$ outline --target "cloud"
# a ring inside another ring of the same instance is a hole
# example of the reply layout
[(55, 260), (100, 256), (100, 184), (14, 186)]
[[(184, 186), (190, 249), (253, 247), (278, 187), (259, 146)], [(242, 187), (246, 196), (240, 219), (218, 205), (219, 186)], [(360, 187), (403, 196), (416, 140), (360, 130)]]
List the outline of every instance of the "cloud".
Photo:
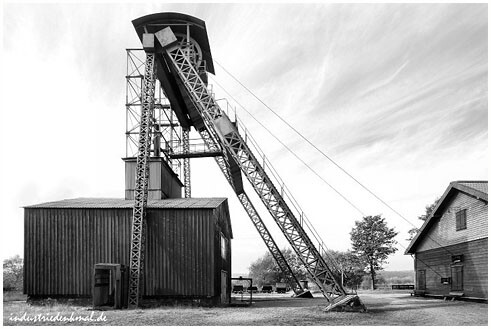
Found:
[[(74, 196), (123, 196), (124, 103), (125, 48), (140, 46), (130, 21), (138, 17), (160, 11), (184, 12), (205, 20), (214, 57), (292, 125), (361, 181), (385, 198), (409, 218), (415, 218), (446, 186), (450, 180), (487, 177), (487, 4), (332, 4), (163, 4), (138, 5), (60, 5), (4, 4), (4, 58), (3, 93), (2, 122), (18, 122), (21, 114), (24, 133), (18, 134), (18, 125), (4, 124), (2, 131), (2, 152), (16, 159), (35, 159), (35, 166), (27, 160), (16, 166), (12, 161), (2, 163), (2, 182), (17, 191), (3, 199), (8, 206), (2, 208), (2, 218), (11, 218), (4, 231), (22, 235), (21, 204), (42, 201), (49, 197), (63, 198)], [(349, 248), (349, 230), (359, 214), (301, 164), (251, 118), (239, 109), (239, 114), (329, 246), (339, 250)], [(367, 213), (385, 213), (402, 231), (407, 225), (369, 196), (291, 131), (218, 68), (216, 78), (259, 120), (319, 173)], [(240, 246), (262, 243), (212, 159), (192, 160), (193, 195), (198, 196), (228, 196), (236, 241), (234, 269), (243, 273), (254, 255)], [(282, 247), (287, 243), (263, 208), (262, 215)], [(23, 250), (20, 239), (8, 251)], [(5, 142), (16, 135), (16, 144)], [(217, 97), (223, 96), (217, 87)]]

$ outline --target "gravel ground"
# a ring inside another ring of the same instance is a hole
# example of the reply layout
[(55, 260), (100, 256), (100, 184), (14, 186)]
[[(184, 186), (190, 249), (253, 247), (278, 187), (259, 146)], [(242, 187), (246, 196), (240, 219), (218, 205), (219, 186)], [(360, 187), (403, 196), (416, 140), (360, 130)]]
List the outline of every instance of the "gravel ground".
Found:
[[(27, 305), (24, 301), (4, 301), (4, 325), (48, 325), (52, 324), (63, 325), (165, 325), (173, 326), (190, 325), (228, 326), (235, 325), (319, 325), (355, 325), (359, 326), (372, 325), (381, 326), (388, 325), (395, 326), (430, 325), (435, 326), (488, 325), (487, 304), (461, 301), (445, 301), (438, 299), (411, 297), (408, 292), (392, 293), (382, 293), (364, 292), (359, 294), (368, 309), (366, 313), (323, 312), (326, 303), (322, 297), (317, 295), (312, 299), (300, 299), (292, 298), (287, 295), (267, 295), (255, 294), (253, 305), (246, 307), (187, 307), (181, 306), (152, 308), (137, 310), (110, 310), (102, 312), (107, 321), (101, 322), (66, 321), (48, 322), (15, 322), (10, 320), (15, 316), (19, 317), (25, 314), (32, 317), (38, 314), (54, 316), (59, 312), (61, 316), (85, 316), (89, 317), (92, 311), (82, 306), (69, 306), (56, 303), (46, 306)], [(102, 315), (101, 311), (95, 311), (93, 315), (94, 319)]]

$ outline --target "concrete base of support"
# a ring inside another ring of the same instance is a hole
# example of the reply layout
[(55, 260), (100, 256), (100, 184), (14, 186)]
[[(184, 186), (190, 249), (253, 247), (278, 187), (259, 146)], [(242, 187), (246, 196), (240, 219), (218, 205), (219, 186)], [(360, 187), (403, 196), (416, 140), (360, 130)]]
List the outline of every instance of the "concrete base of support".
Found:
[(361, 301), (358, 295), (346, 295), (336, 298), (323, 310), (327, 312), (329, 311), (348, 312), (366, 312), (366, 307)]
[(304, 291), (296, 292), (296, 294), (292, 297), (297, 298), (313, 298), (313, 297), (312, 293), (308, 290)]

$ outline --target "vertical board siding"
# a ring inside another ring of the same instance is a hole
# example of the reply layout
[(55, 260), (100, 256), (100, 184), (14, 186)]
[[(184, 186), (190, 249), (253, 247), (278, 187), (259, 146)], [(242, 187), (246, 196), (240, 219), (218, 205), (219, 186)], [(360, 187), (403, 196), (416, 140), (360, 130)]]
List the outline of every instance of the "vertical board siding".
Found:
[(437, 295), (448, 295), (451, 289), (451, 285), (446, 285), (441, 283), (441, 277), (451, 277), (451, 265), (452, 267), (451, 255), (463, 255), (463, 262), (457, 264), (463, 266), (463, 288), (464, 296), (480, 298), (487, 298), (488, 290), (488, 238), (485, 238), (436, 249), (415, 253), (415, 274), (420, 270), (426, 270), (426, 293)]
[[(94, 264), (106, 262), (128, 264), (130, 230), (126, 229), (131, 223), (131, 210), (125, 209), (37, 209), (25, 209), (25, 294), (45, 296), (52, 295), (91, 296), (92, 292), (92, 278)], [(119, 240), (123, 243), (116, 244), (115, 240)]]
[[(149, 164), (149, 174), (148, 199), (160, 199), (164, 197), (171, 198), (180, 198), (182, 194), (182, 189), (183, 185), (178, 177), (166, 163), (160, 159), (151, 158)], [(127, 158), (125, 161), (125, 199), (134, 199), (135, 176), (136, 164), (136, 158)]]
[[(478, 239), (486, 238), (488, 235), (488, 207), (487, 202), (480, 200), (461, 192), (457, 192), (451, 199), (447, 206), (443, 210), (441, 218), (436, 222), (433, 225), (422, 239), (416, 250), (418, 252), (455, 244)], [(459, 231), (456, 230), (456, 212), (461, 209), (467, 209), (467, 228)]]
[(216, 274), (211, 260), (214, 256), (212, 251), (214, 230), (212, 209), (148, 209), (148, 227), (146, 259), (145, 281), (144, 296), (215, 296), (216, 292), (210, 283)]
[(148, 296), (211, 296), (215, 294), (209, 282), (213, 280), (214, 272), (210, 260), (213, 256), (209, 247), (213, 242), (211, 209), (183, 209), (165, 210), (149, 209), (148, 214), (148, 248), (146, 254), (145, 288), (143, 293)]
[[(132, 209), (61, 208), (25, 208), (25, 243), (24, 292), (31, 296), (92, 296), (93, 273), (94, 263), (113, 263), (128, 264), (130, 240)], [(231, 266), (230, 257), (224, 264), (221, 259), (219, 234), (228, 230), (222, 225), (230, 220), (221, 216), (228, 216), (228, 206), (224, 202), (216, 209), (148, 209), (147, 236), (144, 270), (144, 296), (220, 296), (220, 287), (216, 286), (222, 269), (230, 271)]]
[[(230, 225), (228, 205), (214, 209), (215, 227), (215, 232), (214, 245), (215, 255), (214, 259), (216, 270), (214, 285), (215, 289), (219, 295), (222, 288), (221, 279), (221, 271), (227, 271), (227, 283), (226, 292), (230, 299), (231, 289), (231, 284), (230, 280), (231, 276), (231, 247), (232, 231)], [(221, 233), (228, 239), (226, 259), (223, 259), (221, 253)]]

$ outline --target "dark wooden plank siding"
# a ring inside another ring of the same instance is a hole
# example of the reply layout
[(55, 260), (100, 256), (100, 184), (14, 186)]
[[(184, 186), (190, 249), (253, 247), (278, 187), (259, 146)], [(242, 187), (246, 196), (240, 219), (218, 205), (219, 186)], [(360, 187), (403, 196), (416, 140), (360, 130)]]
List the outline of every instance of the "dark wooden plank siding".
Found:
[[(128, 264), (130, 239), (132, 209), (126, 208), (117, 209), (75, 208), (25, 208), (25, 243), (24, 292), (31, 296), (90, 296), (92, 292), (93, 269), (95, 263), (113, 263)], [(228, 216), (228, 207), (226, 201), (217, 208), (199, 209), (192, 208), (182, 209), (148, 209), (147, 247), (145, 257), (144, 286), (144, 296), (220, 296), (220, 288), (215, 285), (215, 279), (220, 277), (220, 269), (225, 268), (230, 271), (230, 259), (223, 265), (221, 261), (219, 233), (226, 230), (223, 226), (224, 220), (219, 216)]]
[(415, 273), (419, 270), (426, 270), (426, 294), (445, 295), (450, 294), (451, 284), (446, 285), (441, 283), (441, 278), (451, 277), (452, 255), (463, 255), (464, 261), (458, 264), (463, 266), (463, 292), (467, 297), (487, 298), (488, 290), (487, 286), (488, 282), (488, 239), (486, 238), (439, 248), (415, 253)]
[[(215, 280), (215, 287), (216, 291), (220, 292), (222, 287), (221, 278), (221, 272), (226, 270), (227, 274), (227, 295), (230, 296), (231, 292), (230, 277), (231, 279), (231, 248), (232, 232), (228, 218), (229, 217), (228, 206), (224, 207), (220, 207), (214, 210), (215, 224), (216, 227), (215, 232), (215, 258), (214, 256), (215, 264), (215, 269), (216, 273)], [(227, 240), (226, 253), (226, 259), (222, 259), (221, 246), (221, 234), (223, 234)]]
[[(94, 263), (113, 262), (127, 264), (129, 249), (129, 227), (131, 212), (125, 209), (57, 209), (50, 209), (25, 209), (25, 278), (24, 282), (25, 292), (30, 295), (69, 295), (84, 296), (91, 295), (92, 287), (92, 272)], [(115, 232), (121, 231), (123, 235), (116, 237), (123, 241), (123, 248), (115, 246)]]
[[(159, 158), (151, 158), (149, 165), (148, 198), (151, 199), (174, 198), (180, 198), (182, 194), (182, 189), (183, 185), (176, 174), (172, 170), (167, 163)], [(136, 158), (125, 158), (125, 199), (134, 199), (135, 176), (136, 168)]]
[(214, 271), (210, 259), (214, 256), (210, 247), (213, 243), (213, 232), (214, 228), (212, 214), (212, 210), (192, 209), (179, 209), (171, 211), (148, 210), (148, 247), (146, 255), (145, 287), (144, 294), (150, 296), (215, 296), (214, 286), (206, 283), (213, 281)]

